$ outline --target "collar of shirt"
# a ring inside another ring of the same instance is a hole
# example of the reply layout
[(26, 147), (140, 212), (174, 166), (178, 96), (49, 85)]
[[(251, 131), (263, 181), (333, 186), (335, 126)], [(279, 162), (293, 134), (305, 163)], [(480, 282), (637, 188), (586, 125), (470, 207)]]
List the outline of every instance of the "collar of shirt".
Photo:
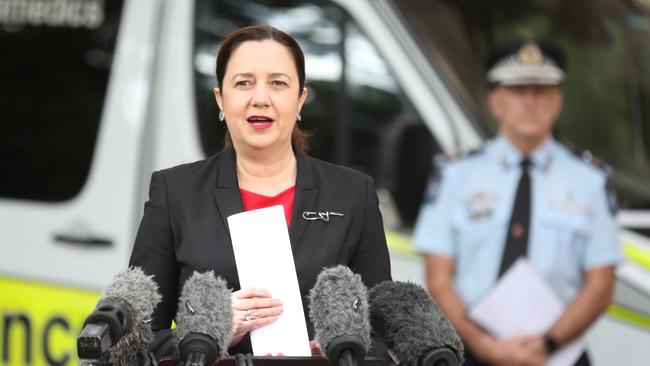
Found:
[[(487, 153), (494, 157), (504, 169), (517, 168), (523, 157), (520, 151), (505, 138), (499, 135), (487, 146)], [(531, 155), (531, 160), (535, 169), (539, 169), (544, 172), (548, 170), (554, 159), (558, 148), (558, 144), (553, 138), (549, 138), (540, 146), (533, 151)]]

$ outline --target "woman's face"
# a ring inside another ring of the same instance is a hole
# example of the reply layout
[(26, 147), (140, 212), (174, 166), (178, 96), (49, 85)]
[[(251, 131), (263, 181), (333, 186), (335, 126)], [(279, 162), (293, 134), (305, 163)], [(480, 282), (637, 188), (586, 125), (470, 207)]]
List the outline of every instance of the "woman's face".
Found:
[(294, 61), (289, 51), (282, 45), (272, 40), (247, 41), (237, 47), (228, 61), (221, 89), (215, 87), (214, 92), (219, 107), (224, 111), (226, 122), (236, 150), (249, 149), (261, 150), (286, 146), (290, 146), (292, 130), (307, 94), (306, 89), (300, 94), (299, 81)]

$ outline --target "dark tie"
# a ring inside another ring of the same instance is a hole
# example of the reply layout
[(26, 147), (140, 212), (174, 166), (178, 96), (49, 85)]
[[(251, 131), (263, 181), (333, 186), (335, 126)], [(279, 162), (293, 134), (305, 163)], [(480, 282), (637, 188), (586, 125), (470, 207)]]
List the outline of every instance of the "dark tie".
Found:
[(520, 256), (526, 256), (527, 250), (530, 222), (530, 209), (531, 189), (530, 178), (528, 170), (531, 165), (531, 161), (525, 158), (521, 163), (522, 174), (518, 186), (508, 227), (508, 231), (499, 273), (499, 278)]

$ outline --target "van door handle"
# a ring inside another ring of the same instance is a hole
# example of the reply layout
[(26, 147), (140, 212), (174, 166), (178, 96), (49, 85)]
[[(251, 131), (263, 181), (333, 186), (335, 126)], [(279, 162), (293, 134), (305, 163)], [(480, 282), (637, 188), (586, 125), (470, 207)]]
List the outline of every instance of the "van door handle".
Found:
[(90, 235), (86, 235), (54, 234), (54, 241), (57, 242), (67, 244), (79, 245), (91, 247), (108, 247), (114, 245), (111, 239), (96, 237)]

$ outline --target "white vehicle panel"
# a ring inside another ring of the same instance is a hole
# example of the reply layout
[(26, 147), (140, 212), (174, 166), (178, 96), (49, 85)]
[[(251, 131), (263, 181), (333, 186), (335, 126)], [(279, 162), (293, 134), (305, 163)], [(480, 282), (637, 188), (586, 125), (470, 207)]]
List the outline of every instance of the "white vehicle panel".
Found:
[[(132, 205), (135, 195), (136, 182), (133, 178), (138, 167), (139, 149), (149, 85), (153, 50), (152, 33), (157, 18), (146, 15), (157, 12), (158, 2), (153, 0), (125, 1), (124, 15), (105, 102), (92, 163), (85, 185), (77, 196), (63, 203), (44, 203), (1, 199), (0, 218), (5, 228), (3, 235), (13, 241), (5, 244), (10, 248), (2, 257), (3, 274), (7, 276), (91, 288), (101, 288), (117, 271), (125, 266), (131, 249)], [(111, 246), (84, 247), (83, 245), (55, 242), (55, 235), (106, 238), (112, 242)]]

